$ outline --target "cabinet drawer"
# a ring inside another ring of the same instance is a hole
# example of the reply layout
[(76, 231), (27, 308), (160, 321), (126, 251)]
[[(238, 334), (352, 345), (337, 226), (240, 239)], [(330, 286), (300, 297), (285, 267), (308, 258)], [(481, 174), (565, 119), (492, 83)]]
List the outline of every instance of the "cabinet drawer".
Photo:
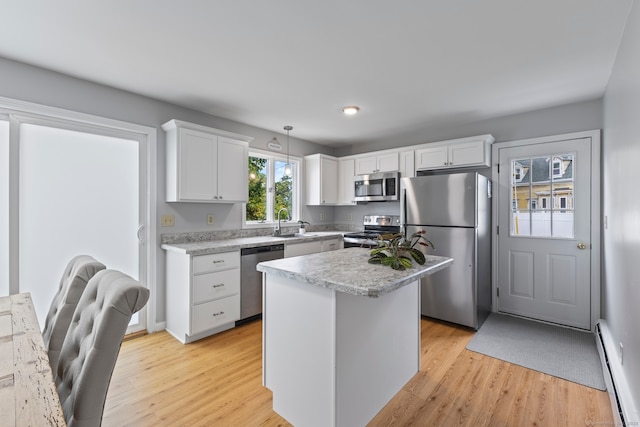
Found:
[(192, 307), (192, 326), (191, 334), (195, 334), (221, 325), (239, 320), (240, 316), (240, 295), (234, 295), (229, 297), (197, 305)]
[(226, 270), (218, 272), (197, 275), (193, 277), (193, 291), (192, 298), (193, 304), (198, 304), (202, 302), (223, 298), (231, 295), (238, 294), (240, 290), (240, 269), (236, 269)]
[(228, 252), (205, 255), (193, 256), (193, 274), (199, 274), (232, 268), (240, 267), (240, 254), (239, 250), (234, 252)]

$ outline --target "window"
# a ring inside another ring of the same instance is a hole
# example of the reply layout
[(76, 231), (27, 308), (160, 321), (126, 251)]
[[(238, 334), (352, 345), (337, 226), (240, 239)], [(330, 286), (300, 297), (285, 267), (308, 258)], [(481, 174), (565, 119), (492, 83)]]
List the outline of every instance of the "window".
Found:
[(574, 153), (559, 154), (549, 156), (543, 156), (524, 159), (511, 160), (512, 176), (510, 193), (512, 202), (511, 223), (511, 236), (519, 236), (569, 238), (574, 238), (574, 213), (573, 208), (574, 174), (573, 161), (575, 157)]
[(523, 168), (520, 164), (516, 162), (514, 166), (514, 178), (516, 182), (521, 182), (523, 177)]
[(245, 205), (245, 225), (252, 225), (276, 222), (278, 218), (278, 214), (282, 209), (286, 209), (286, 214), (283, 210), (280, 215), (280, 219), (298, 220), (300, 209), (299, 197), (300, 167), (301, 161), (297, 158), (288, 157), (291, 168), (291, 175), (284, 174), (288, 159), (270, 153), (250, 152), (249, 157), (248, 201)]
[(562, 163), (561, 159), (555, 158), (552, 163), (552, 174), (554, 178), (557, 178), (562, 177)]

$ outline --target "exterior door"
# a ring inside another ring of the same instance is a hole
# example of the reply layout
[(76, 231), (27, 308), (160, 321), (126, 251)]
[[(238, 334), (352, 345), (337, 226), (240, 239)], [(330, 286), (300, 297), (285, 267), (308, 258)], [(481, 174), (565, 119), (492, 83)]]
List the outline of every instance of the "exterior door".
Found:
[(593, 218), (592, 189), (599, 181), (592, 182), (592, 160), (592, 139), (588, 137), (513, 145), (497, 149), (499, 168), (499, 188), (497, 214), (498, 231), (497, 240), (497, 300), (497, 311), (589, 330), (592, 325), (592, 280), (598, 281), (592, 274), (592, 219), (598, 222), (599, 218)]

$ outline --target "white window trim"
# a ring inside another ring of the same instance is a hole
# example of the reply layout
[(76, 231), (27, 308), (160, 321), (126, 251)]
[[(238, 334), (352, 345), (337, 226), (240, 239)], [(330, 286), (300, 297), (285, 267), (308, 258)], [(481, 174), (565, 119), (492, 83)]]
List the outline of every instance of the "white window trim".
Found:
[[(156, 213), (157, 195), (157, 132), (156, 128), (64, 109), (0, 96), (0, 116), (9, 117), (10, 126), (19, 126), (20, 118), (29, 118), (34, 121), (43, 120), (47, 122), (57, 121), (71, 127), (75, 124), (85, 127), (94, 127), (102, 129), (109, 129), (115, 133), (121, 132), (138, 134), (145, 142), (146, 148), (146, 156), (147, 194), (145, 218), (148, 230), (144, 231), (145, 239), (145, 262), (146, 285), (150, 292), (150, 296), (146, 312), (146, 327), (149, 332), (153, 332), (163, 329), (162, 325), (157, 324), (156, 315), (157, 310), (156, 303), (157, 296), (156, 287), (157, 278), (156, 273), (156, 260), (158, 256)], [(12, 287), (19, 283), (19, 260), (18, 249), (19, 211), (18, 207), (19, 195), (14, 183), (19, 181), (19, 169), (15, 167), (10, 169), (9, 184), (9, 222), (10, 226), (9, 237), (9, 273), (10, 293), (20, 292)], [(11, 164), (19, 164), (18, 151), (18, 133), (10, 131), (10, 139), (9, 154)]]
[[(293, 168), (294, 173), (292, 190), (294, 194), (294, 199), (297, 203), (293, 207), (293, 211), (290, 215), (292, 219), (285, 224), (294, 224), (301, 216), (302, 205), (301, 192), (302, 166), (303, 162), (301, 157), (289, 155), (289, 163), (296, 163), (297, 167)], [(264, 150), (249, 148), (248, 157), (262, 157), (271, 160), (286, 160), (287, 156), (286, 153), (277, 153)], [(242, 228), (245, 229), (272, 227), (277, 223), (276, 219), (270, 221), (260, 222), (246, 222), (246, 203), (242, 203)], [(270, 170), (266, 172), (269, 176), (267, 180), (274, 181), (273, 172), (274, 171)], [(271, 203), (267, 201), (268, 209), (270, 209)]]

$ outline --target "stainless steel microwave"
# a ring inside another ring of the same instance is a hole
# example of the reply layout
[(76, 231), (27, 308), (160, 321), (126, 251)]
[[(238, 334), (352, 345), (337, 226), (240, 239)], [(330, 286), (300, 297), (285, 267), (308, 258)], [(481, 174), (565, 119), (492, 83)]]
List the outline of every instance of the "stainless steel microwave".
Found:
[(392, 172), (387, 172), (364, 175), (358, 175), (354, 177), (354, 191), (355, 201), (388, 201), (399, 200), (400, 182), (400, 174), (397, 170)]

